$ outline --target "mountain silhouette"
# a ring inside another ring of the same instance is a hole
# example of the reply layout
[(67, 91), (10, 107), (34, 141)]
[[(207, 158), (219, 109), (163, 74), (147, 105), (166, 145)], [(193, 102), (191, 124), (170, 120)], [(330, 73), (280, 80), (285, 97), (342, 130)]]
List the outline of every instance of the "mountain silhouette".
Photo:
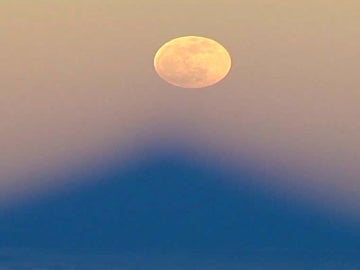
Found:
[(356, 229), (342, 220), (337, 221), (323, 213), (311, 209), (307, 206), (300, 205), (260, 188), (252, 179), (262, 177), (258, 172), (240, 168), (223, 168), (219, 165), (210, 161), (203, 161), (193, 158), (189, 153), (171, 149), (149, 154), (138, 163), (126, 169), (118, 167), (114, 161), (112, 166), (83, 176), (81, 184), (74, 188), (62, 191), (9, 212), (0, 218), (0, 250), (4, 248), (19, 248), (40, 249), (55, 252), (69, 251), (93, 253), (106, 252), (112, 253), (157, 254), (173, 254), (206, 256), (214, 254), (246, 259), (250, 258), (326, 260), (344, 260), (359, 261), (357, 252), (360, 246), (360, 229)]

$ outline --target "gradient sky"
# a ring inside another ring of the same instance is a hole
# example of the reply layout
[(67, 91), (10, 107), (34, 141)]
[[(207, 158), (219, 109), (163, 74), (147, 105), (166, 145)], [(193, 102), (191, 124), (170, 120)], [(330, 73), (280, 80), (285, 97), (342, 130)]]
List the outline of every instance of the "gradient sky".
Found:
[[(213, 1), (211, 5), (206, 1), (75, 1), (1, 1), (1, 101), (0, 113), (2, 129), (0, 137), (1, 157), (1, 189), (5, 194), (44, 186), (35, 179), (44, 171), (61, 170), (98, 159), (114, 146), (123, 147), (124, 158), (152, 134), (175, 133), (190, 140), (201, 140), (205, 146), (221, 152), (236, 164), (237, 156), (247, 156), (260, 166), (281, 168), (302, 174), (304, 180), (283, 183), (293, 189), (302, 189), (306, 177), (307, 184), (305, 192), (310, 193), (308, 186), (313, 186), (314, 196), (328, 194), (332, 200), (348, 198), (350, 206), (357, 202), (359, 185), (359, 123), (359, 56), (360, 22), (357, 15), (360, 8), (359, 1), (302, 1), (298, 3), (273, 1)], [(160, 80), (154, 72), (152, 64), (154, 54), (163, 43), (172, 38), (188, 34), (208, 36), (220, 41), (231, 52), (234, 64), (230, 76), (221, 84), (202, 91), (188, 91), (173, 87)]]
[[(39, 198), (61, 193), (61, 187), (73, 186), (80, 189), (82, 185), (99, 179), (75, 176), (97, 169), (112, 168), (114, 160), (118, 169), (125, 170), (132, 164), (143, 163), (144, 155), (165, 144), (170, 150), (179, 145), (190, 145), (192, 150), (188, 154), (215, 161), (224, 166), (223, 171), (241, 168), (255, 169), (253, 180), (259, 190), (267, 190), (283, 199), (324, 210), (329, 215), (358, 216), (360, 205), (360, 123), (360, 78), (358, 74), (360, 67), (360, 2), (356, 0), (340, 1), (334, 0), (282, 1), (269, 0), (219, 1), (177, 1), (53, 0), (1, 0), (0, 8), (0, 207), (6, 207), (20, 200), (31, 208)], [(214, 38), (227, 48), (232, 56), (233, 66), (229, 76), (219, 84), (203, 90), (191, 90), (174, 87), (161, 80), (154, 71), (153, 58), (158, 48), (166, 41), (182, 35), (198, 35)], [(234, 178), (223, 177), (224, 185), (243, 182)]]

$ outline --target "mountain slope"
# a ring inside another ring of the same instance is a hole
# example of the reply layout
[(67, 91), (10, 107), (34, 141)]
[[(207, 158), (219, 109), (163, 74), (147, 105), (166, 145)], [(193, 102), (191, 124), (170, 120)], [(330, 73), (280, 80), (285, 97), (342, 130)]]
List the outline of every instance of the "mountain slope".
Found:
[(52, 252), (139, 254), (172, 254), (204, 256), (215, 254), (239, 259), (304, 260), (343, 260), (360, 261), (357, 255), (360, 245), (360, 230), (354, 229), (343, 221), (336, 222), (327, 216), (264, 191), (253, 183), (254, 177), (260, 177), (257, 172), (245, 171), (229, 171), (209, 162), (196, 160), (181, 152), (171, 150), (152, 155), (126, 171), (115, 166), (84, 177), (88, 183), (33, 203), (12, 212), (0, 218), (0, 250), (8, 247), (46, 250)]

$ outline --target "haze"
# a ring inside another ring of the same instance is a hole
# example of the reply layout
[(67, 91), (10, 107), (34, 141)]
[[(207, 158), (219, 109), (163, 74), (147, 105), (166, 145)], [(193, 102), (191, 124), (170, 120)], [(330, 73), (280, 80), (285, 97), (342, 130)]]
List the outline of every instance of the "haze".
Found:
[[(42, 176), (64, 173), (88, 166), (100, 166), (114, 147), (121, 150), (124, 161), (134, 157), (147, 142), (161, 138), (169, 141), (182, 138), (199, 144), (199, 149), (216, 152), (225, 161), (236, 165), (239, 160), (247, 159), (261, 169), (291, 175), (284, 182), (271, 184), (292, 194), (317, 198), (320, 204), (345, 204), (356, 212), (359, 210), (360, 112), (360, 78), (358, 74), (360, 67), (360, 2), (355, 0), (346, 1), (316, 0), (295, 2), (277, 1), (216, 1), (210, 6), (207, 1), (181, 1), (175, 10), (171, 2), (157, 1), (120, 1), (103, 0), (81, 1), (31, 1), (7, 0), (0, 2), (0, 90), (0, 180), (1, 198), (4, 202), (15, 195), (63, 184)], [(233, 66), (229, 77), (218, 85), (203, 91), (188, 91), (167, 85), (155, 74), (152, 63), (155, 52), (166, 40), (182, 35), (199, 35), (212, 37), (221, 42), (232, 54)]]

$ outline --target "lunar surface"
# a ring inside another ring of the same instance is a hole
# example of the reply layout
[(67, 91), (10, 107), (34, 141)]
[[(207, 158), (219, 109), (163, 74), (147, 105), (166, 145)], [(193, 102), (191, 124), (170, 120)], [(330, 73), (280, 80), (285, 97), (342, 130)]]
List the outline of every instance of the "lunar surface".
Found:
[(182, 37), (176, 38), (164, 44), (157, 52), (154, 59), (154, 66), (156, 71), (160, 77), (169, 83), (176, 86), (186, 88), (201, 88), (210, 86), (215, 84), (222, 80), (229, 73), (231, 66), (231, 58), (227, 50), (220, 44), (212, 39), (196, 36), (186, 36)]

